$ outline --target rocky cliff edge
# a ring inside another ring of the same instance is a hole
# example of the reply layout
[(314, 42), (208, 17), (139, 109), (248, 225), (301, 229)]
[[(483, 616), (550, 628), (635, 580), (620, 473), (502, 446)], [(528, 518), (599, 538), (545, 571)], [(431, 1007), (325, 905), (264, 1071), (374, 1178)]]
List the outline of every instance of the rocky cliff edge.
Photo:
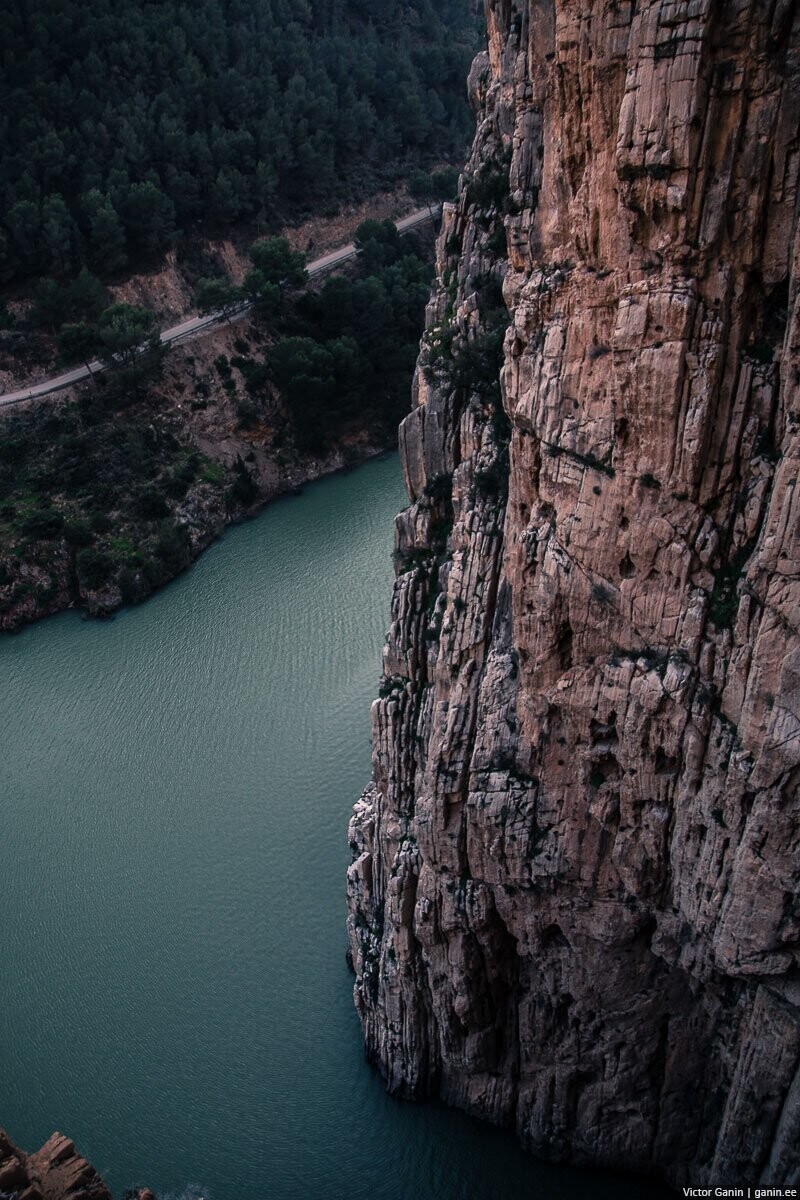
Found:
[(366, 1049), (395, 1093), (439, 1098), (516, 1129), (526, 1147), (550, 1159), (665, 1171), (675, 1183), (800, 1183), (800, 642), (798, 214), (800, 15), (790, 0), (487, 0), (488, 52), (477, 59), (470, 80), (478, 131), (457, 204), (446, 213), (412, 410), (400, 432), (410, 507), (396, 522), (397, 570), (380, 696), (373, 705), (373, 782), (356, 805), (350, 831), (349, 936)]

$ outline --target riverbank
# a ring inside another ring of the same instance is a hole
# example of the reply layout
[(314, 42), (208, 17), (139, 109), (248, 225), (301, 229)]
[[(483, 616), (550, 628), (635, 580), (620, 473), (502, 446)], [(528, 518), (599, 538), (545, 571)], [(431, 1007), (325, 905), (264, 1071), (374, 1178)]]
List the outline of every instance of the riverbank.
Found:
[[(41, 493), (31, 487), (21, 505), (0, 507), (0, 632), (16, 632), (31, 623), (64, 610), (78, 609), (90, 617), (108, 617), (126, 605), (139, 603), (188, 569), (227, 527), (257, 515), (270, 502), (323, 477), (354, 467), (396, 446), (396, 435), (377, 424), (346, 430), (343, 438), (322, 454), (301, 453), (293, 443), (279, 397), (256, 419), (242, 422), (242, 408), (250, 403), (242, 370), (230, 366), (232, 330), (225, 327), (190, 349), (179, 351), (169, 366), (167, 386), (120, 416), (112, 411), (99, 421), (88, 407), (96, 398), (93, 392), (50, 404), (50, 412), (18, 417), (15, 425), (28, 423), (29, 440), (41, 446), (40, 428), (65, 430), (57, 438), (76, 445), (75, 469), (80, 478), (87, 464), (81, 450), (94, 457), (99, 479), (90, 503), (65, 515), (60, 507), (42, 508)], [(124, 469), (139, 454), (139, 479), (125, 478)], [(191, 380), (197, 400), (184, 401), (186, 379)], [(33, 472), (56, 473), (45, 459)], [(6, 455), (14, 440), (4, 439)], [(104, 460), (110, 469), (101, 474)]]
[(347, 271), (285, 294), (279, 311), (219, 325), (173, 350), (143, 380), (108, 371), (69, 393), (24, 403), (0, 419), (0, 631), (12, 631), (42, 617), (72, 607), (98, 617), (139, 602), (184, 570), (228, 525), (250, 515), (281, 494), (396, 445), (396, 431), (406, 403), (429, 287), (430, 231), (403, 235), (390, 223), (361, 226), (363, 254)]

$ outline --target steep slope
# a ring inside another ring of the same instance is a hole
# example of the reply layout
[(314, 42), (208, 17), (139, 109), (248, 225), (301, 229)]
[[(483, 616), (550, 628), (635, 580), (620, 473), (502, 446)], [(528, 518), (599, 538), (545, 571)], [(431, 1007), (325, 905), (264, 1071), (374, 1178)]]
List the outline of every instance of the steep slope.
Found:
[(350, 832), (349, 935), (367, 1052), (398, 1094), (439, 1096), (493, 1121), (513, 1124), (526, 1145), (544, 1157), (667, 1171), (677, 1183), (800, 1182), (800, 753), (800, 587), (798, 229), (800, 14), (790, 0), (487, 0), (488, 53), (475, 61), (470, 82), (479, 127), (457, 205), (447, 212), (438, 250), (438, 282), (401, 447), (411, 506), (397, 521), (397, 571), (380, 698), (373, 704), (373, 782), (356, 806)]

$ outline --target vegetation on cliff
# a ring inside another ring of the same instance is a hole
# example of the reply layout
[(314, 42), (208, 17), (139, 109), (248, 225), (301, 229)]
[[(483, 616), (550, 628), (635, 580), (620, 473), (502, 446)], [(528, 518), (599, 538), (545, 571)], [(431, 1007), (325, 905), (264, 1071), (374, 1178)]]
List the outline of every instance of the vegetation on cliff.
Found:
[[(380, 431), (380, 438), (391, 438), (407, 404), (408, 383), (413, 372), (432, 274), (423, 242), (398, 232), (393, 221), (364, 221), (354, 236), (359, 255), (356, 271), (330, 276), (320, 288), (300, 286), (308, 282), (301, 257), (281, 238), (263, 239), (251, 246), (250, 257), (255, 265), (238, 288), (225, 275), (202, 279), (197, 287), (200, 311), (233, 311), (241, 302), (252, 301), (256, 317), (271, 330), (273, 339), (264, 358), (236, 358), (231, 363), (243, 372), (250, 397), (257, 397), (270, 381), (285, 400), (295, 445), (303, 452), (324, 453), (355, 424)], [(257, 406), (247, 405), (242, 414), (244, 422), (257, 420)], [(230, 369), (221, 367), (221, 377), (230, 384)]]
[[(8, 627), (75, 602), (99, 613), (141, 599), (182, 570), (225, 524), (282, 488), (274, 470), (286, 472), (286, 487), (305, 464), (337, 454), (347, 460), (360, 438), (371, 446), (391, 444), (405, 401), (422, 326), (431, 275), (429, 247), (416, 236), (401, 237), (391, 222), (365, 222), (356, 234), (362, 253), (351, 275), (329, 278), (319, 292), (300, 286), (306, 278), (301, 259), (276, 240), (255, 244), (252, 254), (259, 285), (268, 301), (276, 288), (280, 303), (256, 303), (250, 324), (242, 323), (224, 333), (235, 353), (216, 357), (212, 379), (194, 376), (194, 396), (185, 396), (188, 381), (163, 381), (164, 355), (154, 341), (152, 313), (132, 305), (111, 305), (96, 318), (63, 329), (79, 357), (99, 353), (111, 364), (75, 397), (6, 416), (0, 445), (0, 626)], [(215, 418), (213, 438), (199, 433), (195, 422)], [(202, 286), (231, 290), (241, 297), (230, 282), (220, 276)], [(269, 483), (259, 472), (272, 463)]]
[(270, 351), (272, 378), (286, 398), (298, 442), (304, 449), (318, 451), (330, 443), (342, 428), (364, 417), (380, 427), (383, 437), (391, 437), (407, 407), (408, 389), (416, 358), (432, 274), (428, 259), (417, 242), (400, 235), (392, 222), (367, 221), (357, 230), (356, 241), (361, 250), (360, 269), (355, 276), (337, 275), (328, 279), (320, 291), (307, 290), (298, 303), (290, 323), (296, 332), (282, 338)]
[(87, 388), (78, 400), (14, 416), (9, 423), (0, 457), (0, 610), (10, 610), (30, 596), (44, 604), (58, 592), (60, 572), (67, 563), (75, 590), (96, 591), (116, 581), (124, 600), (138, 599), (189, 562), (188, 537), (174, 515), (191, 486), (203, 483), (217, 489), (225, 476), (163, 425), (161, 407), (153, 394), (148, 401), (150, 421), (146, 425), (139, 410), (126, 411), (124, 398), (113, 385), (96, 390)]

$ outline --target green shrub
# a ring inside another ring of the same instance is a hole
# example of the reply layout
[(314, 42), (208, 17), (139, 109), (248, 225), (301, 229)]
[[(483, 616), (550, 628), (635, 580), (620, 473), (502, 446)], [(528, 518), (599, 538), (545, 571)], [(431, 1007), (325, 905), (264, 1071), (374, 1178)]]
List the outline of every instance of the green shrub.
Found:
[(89, 517), (89, 524), (91, 529), (97, 533), (104, 533), (109, 531), (112, 527), (112, 521), (106, 512), (102, 511), (93, 511)]
[(154, 488), (146, 488), (139, 495), (136, 502), (136, 508), (140, 516), (147, 520), (154, 520), (167, 516), (170, 510), (162, 493)]
[(240, 428), (245, 430), (250, 429), (257, 424), (259, 417), (259, 411), (257, 405), (252, 400), (246, 399), (241, 399), (237, 405), (237, 417)]
[(509, 199), (509, 183), (508, 168), (492, 160), (480, 164), (475, 173), (467, 184), (466, 193), (467, 202), (483, 210), (495, 208), (501, 211), (507, 206)]
[(435, 198), (442, 201), (452, 201), (456, 199), (459, 179), (459, 171), (451, 166), (431, 173), (431, 181), (432, 191)]
[(189, 561), (189, 540), (187, 532), (183, 526), (165, 523), (160, 530), (155, 547), (155, 553), (167, 567), (174, 571), (182, 569)]
[(31, 538), (46, 540), (51, 540), (59, 536), (64, 528), (65, 521), (62, 513), (53, 509), (41, 509), (34, 512), (24, 519), (21, 524), (21, 530), (23, 534)]
[(204, 467), (201, 476), (201, 481), (209, 484), (218, 485), (224, 481), (225, 477), (225, 470), (219, 463), (209, 462)]
[(255, 502), (259, 494), (257, 485), (241, 458), (237, 458), (235, 466), (235, 475), (234, 480), (229, 490), (229, 497), (234, 504), (248, 507)]
[(82, 584), (91, 589), (97, 589), (102, 587), (110, 581), (114, 573), (115, 565), (112, 558), (107, 554), (95, 548), (89, 547), (79, 551), (76, 557), (76, 567), (79, 578)]
[(85, 547), (91, 545), (93, 538), (92, 531), (88, 522), (84, 520), (76, 520), (67, 524), (64, 531), (64, 537), (68, 544), (77, 547)]

